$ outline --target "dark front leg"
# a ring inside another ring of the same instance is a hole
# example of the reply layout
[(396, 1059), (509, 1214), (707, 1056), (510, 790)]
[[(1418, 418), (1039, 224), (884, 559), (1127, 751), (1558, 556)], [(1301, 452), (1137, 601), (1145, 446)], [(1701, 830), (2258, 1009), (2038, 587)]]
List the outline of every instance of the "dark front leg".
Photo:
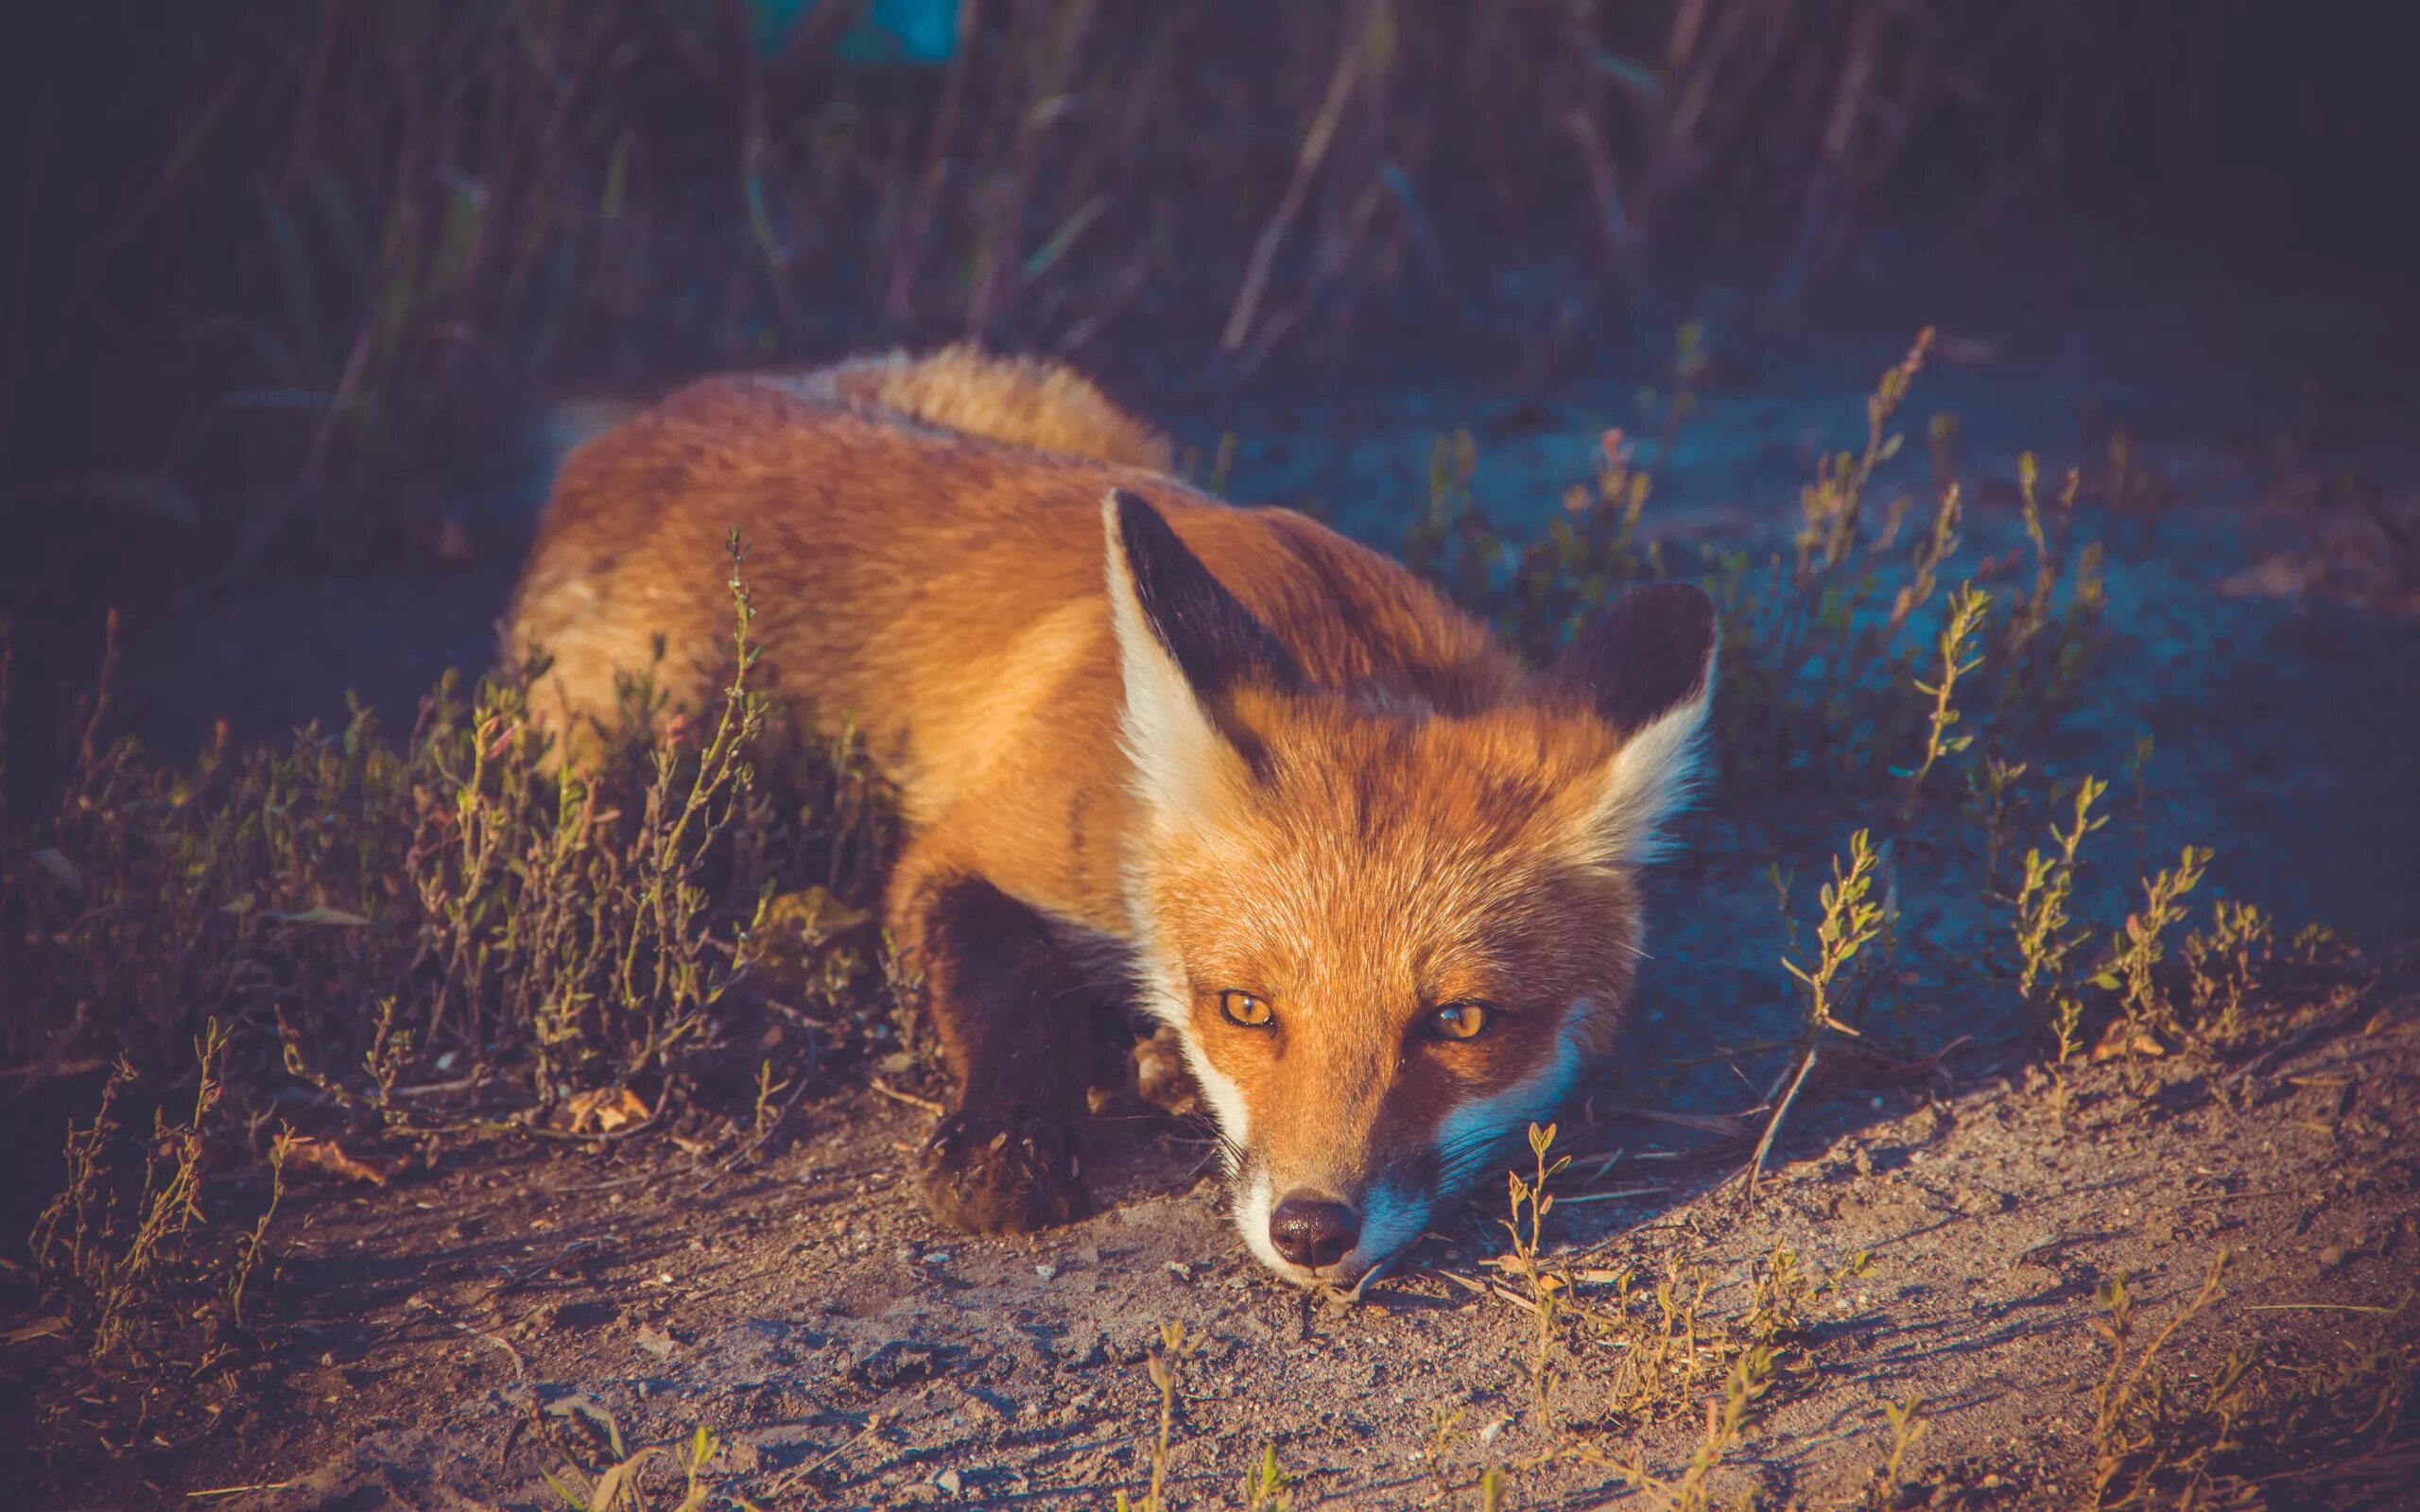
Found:
[(919, 1177), (935, 1215), (956, 1227), (990, 1233), (1025, 1231), (1067, 1222), (1081, 1211), (1084, 1199), (1077, 1136), (1096, 1056), (1093, 996), (1041, 917), (977, 876), (945, 872), (910, 879), (894, 910), (894, 925), (959, 1090), (956, 1101), (921, 1155)]

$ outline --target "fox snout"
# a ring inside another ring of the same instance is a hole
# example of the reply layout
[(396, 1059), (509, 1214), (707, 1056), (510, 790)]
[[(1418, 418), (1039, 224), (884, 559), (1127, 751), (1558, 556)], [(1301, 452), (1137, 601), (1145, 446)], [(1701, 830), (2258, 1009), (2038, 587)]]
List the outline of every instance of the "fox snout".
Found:
[(1235, 1219), (1246, 1246), (1268, 1268), (1297, 1284), (1350, 1287), (1370, 1271), (1386, 1266), (1421, 1237), (1442, 1199), (1432, 1172), (1391, 1172), (1364, 1179), (1276, 1171), (1255, 1157), (1248, 1157), (1230, 1179)]
[(1273, 1209), (1269, 1221), (1270, 1245), (1289, 1263), (1310, 1271), (1323, 1270), (1342, 1260), (1354, 1247), (1361, 1231), (1361, 1213), (1352, 1205), (1313, 1192), (1297, 1191), (1282, 1198)]
[(1277, 1172), (1257, 1156), (1247, 1158), (1230, 1177), (1235, 1220), (1247, 1246), (1270, 1269), (1297, 1284), (1351, 1286), (1364, 1273), (1386, 1263), (1419, 1237), (1434, 1201), (1431, 1194), (1391, 1177), (1367, 1182), (1338, 1178), (1333, 1173), (1316, 1176)]

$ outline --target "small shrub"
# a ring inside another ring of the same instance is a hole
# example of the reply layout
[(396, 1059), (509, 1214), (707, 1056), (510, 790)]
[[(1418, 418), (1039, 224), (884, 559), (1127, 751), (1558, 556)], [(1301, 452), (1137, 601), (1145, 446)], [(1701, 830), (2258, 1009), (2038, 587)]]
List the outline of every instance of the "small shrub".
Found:
[(1785, 958), (1782, 964), (1807, 990), (1807, 1017), (1794, 1073), (1786, 1072), (1787, 1086), (1778, 1080), (1764, 1101), (1774, 1108), (1742, 1178), (1744, 1194), (1753, 1197), (1757, 1177), (1787, 1114), (1812, 1073), (1827, 1029), (1855, 1037), (1858, 1031), (1837, 1014), (1850, 985), (1849, 967), (1865, 947), (1883, 936), (1889, 922), (1885, 902), (1870, 899), (1878, 857), (1865, 830), (1852, 834), (1849, 864), (1844, 870), (1835, 858), (1833, 881), (1820, 891), (1824, 915), (1817, 931), (1818, 950), (1814, 965), (1804, 968)]
[(2093, 979), (2096, 986), (2118, 994), (2118, 1005), (2129, 1046), (2153, 1026), (2174, 1021), (2158, 970), (2167, 955), (2166, 933), (2187, 917), (2181, 901), (2199, 885), (2212, 855), (2211, 850), (2187, 846), (2177, 865), (2145, 883), (2145, 908), (2128, 916), (2118, 935), (2113, 938), (2111, 959)]
[(1547, 1158), (1557, 1131), (1554, 1125), (1530, 1125), (1527, 1140), (1534, 1160), (1533, 1174), (1526, 1178), (1518, 1170), (1508, 1172), (1510, 1216), (1502, 1221), (1512, 1246), (1500, 1268), (1523, 1281), (1534, 1324), (1528, 1372), (1533, 1400), (1544, 1423), (1553, 1425), (1553, 1384), (1558, 1348), (1559, 1296), (1567, 1282), (1542, 1263), (1546, 1219), (1556, 1200), (1547, 1189), (1550, 1181), (1570, 1164), (1568, 1157)]
[(2083, 841), (2108, 821), (2092, 814), (2092, 807), (2106, 791), (2106, 784), (2087, 776), (2079, 784), (2068, 827), (2050, 831), (2060, 850), (2053, 857), (2030, 849), (2024, 861), (2024, 875), (2015, 902), (2014, 933), (2018, 954), (2017, 985), (2019, 995), (2040, 1012), (2048, 1004), (2046, 1019), (2058, 1036), (2058, 1062), (2065, 1063), (2077, 1051), (2083, 1005), (2068, 983), (2068, 963), (2073, 954), (2089, 936), (2089, 931), (2074, 927), (2070, 913)]
[(132, 1066), (121, 1059), (110, 1074), (90, 1123), (69, 1128), (65, 1148), (67, 1183), (43, 1211), (29, 1237), (30, 1255), (50, 1301), (60, 1306), (95, 1364), (112, 1371), (148, 1376), (171, 1371), (190, 1382), (222, 1369), (242, 1344), (247, 1293), (263, 1264), (266, 1236), (281, 1198), (288, 1140), (279, 1135), (268, 1151), (269, 1189), (266, 1204), (250, 1226), (215, 1220), (209, 1192), (209, 1141), (218, 1122), (227, 1037), (214, 1020), (196, 1045), (195, 1090), (188, 1112), (173, 1122), (164, 1108), (154, 1112), (148, 1137), (130, 1137), (120, 1122), (122, 1101), (138, 1081)]
[[(1158, 1398), (1156, 1433), (1148, 1454), (1150, 1472), (1147, 1487), (1140, 1499), (1131, 1499), (1123, 1489), (1115, 1494), (1115, 1504), (1118, 1512), (1168, 1512), (1166, 1488), (1179, 1383), (1184, 1363), (1201, 1349), (1204, 1341), (1200, 1335), (1189, 1335), (1182, 1322), (1167, 1322), (1161, 1326), (1159, 1346), (1150, 1351), (1146, 1367)], [(1273, 1472), (1273, 1450), (1265, 1452), (1264, 1464)]]
[(424, 1130), (453, 1121), (396, 1095), (408, 1079), (440, 1074), (520, 1115), (590, 1094), (631, 1091), (656, 1115), (718, 1073), (711, 1048), (760, 1019), (809, 1067), (826, 1043), (890, 1035), (880, 1012), (882, 958), (868, 912), (896, 828), (884, 788), (852, 740), (823, 746), (786, 730), (752, 682), (752, 610), (733, 542), (734, 632), (722, 692), (708, 708), (669, 718), (648, 678), (633, 679), (595, 764), (561, 776), (529, 710), (530, 667), (495, 674), (465, 699), (450, 675), (425, 701), (406, 741), (390, 744), (358, 705), (339, 732), (306, 727), (286, 746), (236, 752), (222, 733), (190, 765), (156, 761), (132, 741), (87, 738), (62, 801), (44, 825), (0, 840), (0, 1001), (14, 1059), (36, 1059), (79, 1042), (159, 1069), (203, 1015), (231, 1024), (232, 1086), (248, 1092), (277, 1058), (362, 1122)]
[(1936, 764), (1945, 756), (1961, 753), (1973, 744), (1973, 735), (1950, 735), (1962, 714), (1953, 702), (1959, 679), (1982, 664), (1982, 658), (1972, 654), (1974, 643), (1990, 610), (1990, 596), (1963, 584), (1950, 599), (1949, 615), (1939, 641), (1941, 666), (1934, 682), (1914, 681), (1916, 690), (1933, 699), (1927, 717), (1924, 751), (1918, 765), (1911, 769), (1894, 769), (1893, 774), (1908, 782), (1906, 812), (1912, 814), (1919, 794)]

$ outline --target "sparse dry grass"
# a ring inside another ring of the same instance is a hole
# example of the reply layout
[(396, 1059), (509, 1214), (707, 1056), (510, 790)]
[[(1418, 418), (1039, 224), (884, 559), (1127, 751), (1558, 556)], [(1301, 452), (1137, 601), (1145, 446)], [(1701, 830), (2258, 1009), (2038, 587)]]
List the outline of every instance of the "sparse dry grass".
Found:
[[(609, 1410), (580, 1399), (581, 1414), (533, 1409), (531, 1418), (541, 1435), (562, 1453), (566, 1463), (542, 1472), (542, 1482), (567, 1512), (762, 1512), (739, 1489), (718, 1462), (724, 1458), (724, 1442), (702, 1423), (679, 1442), (631, 1447), (625, 1443), (621, 1426)], [(584, 1433), (556, 1426), (579, 1421)]]
[[(735, 569), (732, 676), (714, 708), (670, 720), (644, 679), (627, 689), (623, 724), (594, 768), (558, 781), (527, 708), (528, 669), (489, 677), (466, 702), (450, 678), (427, 698), (406, 743), (390, 744), (358, 706), (341, 732), (306, 727), (287, 747), (236, 752), (221, 738), (190, 765), (157, 761), (131, 741), (88, 737), (58, 809), (0, 856), (0, 914), (9, 920), (0, 990), (12, 1062), (125, 1053), (146, 1076), (162, 1073), (205, 1015), (226, 1023), (232, 1083), (242, 1096), (276, 1063), (315, 1087), (354, 1130), (427, 1134), (519, 1119), (635, 1095), (642, 1122), (668, 1121), (700, 1087), (739, 1097), (721, 1048), (742, 1012), (772, 1031), (790, 1082), (832, 1051), (892, 1033), (875, 1004), (882, 962), (865, 917), (894, 821), (861, 755), (786, 741), (758, 755), (770, 712), (751, 685), (748, 593)], [(752, 1060), (760, 1118), (771, 1067)]]
[[(2390, 1507), (2420, 1462), (2420, 1443), (2405, 1416), (2414, 1378), (2412, 1352), (2393, 1343), (2273, 1355), (2238, 1336), (2229, 1341), (2217, 1367), (2196, 1372), (2167, 1368), (2163, 1359), (2184, 1337), (2219, 1329), (2206, 1318), (2224, 1296), (2231, 1253), (2222, 1247), (2211, 1260), (2197, 1292), (2179, 1301), (2147, 1340), (2127, 1275), (2110, 1278), (2097, 1291), (2101, 1316), (2092, 1325), (2109, 1352), (2105, 1373), (2095, 1396), (2085, 1486), (2074, 1503), (2083, 1512), (2115, 1512), (2118, 1509), (2248, 1505)], [(2394, 1315), (2410, 1299), (2394, 1307), (2347, 1307), (2341, 1311)]]
[(95, 1360), (121, 1369), (179, 1368), (195, 1378), (211, 1372), (230, 1352), (244, 1325), (245, 1293), (262, 1261), (263, 1240), (276, 1213), (290, 1139), (281, 1133), (264, 1155), (270, 1176), (268, 1195), (252, 1225), (216, 1223), (208, 1204), (209, 1140), (218, 1129), (226, 1037), (214, 1020), (197, 1044), (191, 1110), (173, 1122), (164, 1108), (154, 1112), (148, 1137), (130, 1136), (119, 1121), (121, 1098), (136, 1076), (123, 1059), (112, 1068), (90, 1123), (68, 1130), (65, 1185), (44, 1210), (31, 1235), (30, 1251), (51, 1297), (87, 1338)]

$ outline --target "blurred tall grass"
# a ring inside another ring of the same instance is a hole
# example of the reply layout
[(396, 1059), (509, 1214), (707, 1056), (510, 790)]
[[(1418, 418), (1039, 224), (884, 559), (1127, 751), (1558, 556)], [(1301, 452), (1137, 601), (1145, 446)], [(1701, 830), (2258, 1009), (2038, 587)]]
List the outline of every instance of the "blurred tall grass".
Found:
[(1951, 175), (1969, 215), (2003, 215), (2070, 162), (2108, 87), (2152, 78), (2187, 105), (2212, 29), (1945, 0), (252, 0), (179, 9), (98, 0), (25, 19), (7, 340), (0, 379), (0, 476), (20, 517), (138, 519), (187, 543), (179, 571), (250, 559), (284, 541), (344, 548), (407, 533), (462, 474), (508, 449), (518, 403), (540, 388), (639, 383), (712, 366), (804, 358), (861, 341), (967, 335), (1080, 353), (1147, 333), (1155, 351), (1239, 371), (1401, 322), (1503, 321), (1512, 273), (1555, 270), (1553, 307), (1519, 313), (1551, 341), (1673, 269), (1720, 266), (1790, 302), (1850, 257), (1893, 190)]

